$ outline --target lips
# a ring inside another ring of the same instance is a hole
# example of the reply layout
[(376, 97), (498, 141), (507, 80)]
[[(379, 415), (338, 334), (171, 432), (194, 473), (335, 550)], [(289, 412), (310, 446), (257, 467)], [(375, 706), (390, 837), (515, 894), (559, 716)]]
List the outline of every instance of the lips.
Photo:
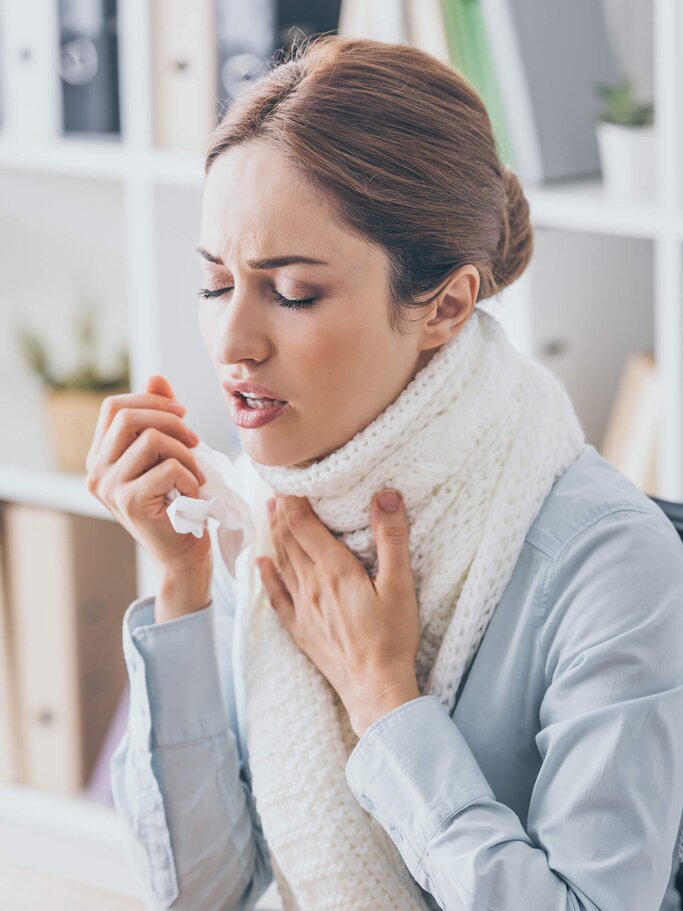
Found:
[(268, 399), (278, 402), (286, 402), (286, 399), (264, 385), (249, 381), (224, 381), (222, 386), (232, 395), (245, 399), (245, 393), (249, 393), (253, 397)]
[(276, 402), (263, 408), (254, 408), (248, 405), (244, 397), (239, 394), (232, 394), (232, 417), (235, 424), (239, 427), (247, 429), (255, 429), (263, 426), (276, 419), (280, 415), (291, 407), (288, 402)]

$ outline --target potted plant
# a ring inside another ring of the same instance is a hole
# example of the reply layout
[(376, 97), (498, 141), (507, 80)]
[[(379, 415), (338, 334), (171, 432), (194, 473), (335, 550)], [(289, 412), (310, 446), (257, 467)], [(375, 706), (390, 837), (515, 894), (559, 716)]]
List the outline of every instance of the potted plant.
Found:
[(56, 465), (63, 472), (85, 472), (85, 460), (91, 444), (103, 399), (108, 395), (129, 391), (129, 364), (127, 350), (121, 350), (116, 367), (110, 374), (100, 372), (96, 362), (94, 321), (92, 311), (84, 309), (77, 319), (79, 358), (75, 368), (59, 376), (52, 370), (46, 348), (34, 330), (27, 325), (16, 325), (15, 330), (24, 358), (30, 368), (39, 378), (44, 389), (47, 418)]
[(636, 202), (654, 202), (656, 191), (656, 160), (654, 114), (653, 102), (640, 101), (635, 98), (632, 81), (627, 76), (619, 84), (612, 86), (596, 82), (596, 90), (603, 104), (603, 108), (598, 115), (596, 129), (603, 179), (606, 191), (611, 197)]

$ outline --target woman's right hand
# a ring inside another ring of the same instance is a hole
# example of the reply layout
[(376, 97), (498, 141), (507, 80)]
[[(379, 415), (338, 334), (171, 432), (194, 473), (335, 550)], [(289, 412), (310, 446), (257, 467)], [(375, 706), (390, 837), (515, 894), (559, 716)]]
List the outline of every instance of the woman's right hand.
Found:
[(163, 578), (205, 574), (212, 561), (210, 537), (207, 529), (202, 538), (175, 532), (166, 511), (169, 505), (163, 498), (174, 486), (184, 495), (198, 499), (199, 489), (205, 480), (190, 450), (200, 440), (183, 422), (184, 407), (175, 402), (171, 387), (163, 376), (155, 375), (149, 378), (145, 394), (129, 393), (109, 396), (103, 401), (92, 443), (86, 459), (88, 489), (147, 552)]

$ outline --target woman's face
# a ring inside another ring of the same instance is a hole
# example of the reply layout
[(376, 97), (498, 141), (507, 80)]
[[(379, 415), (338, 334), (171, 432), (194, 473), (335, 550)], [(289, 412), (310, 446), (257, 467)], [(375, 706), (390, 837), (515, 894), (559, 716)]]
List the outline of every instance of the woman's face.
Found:
[[(255, 461), (267, 465), (289, 466), (323, 457), (338, 448), (369, 423), (394, 400), (439, 345), (424, 329), (436, 305), (413, 311), (410, 332), (399, 335), (390, 328), (386, 254), (382, 250), (344, 230), (326, 204), (282, 154), (259, 143), (250, 141), (222, 153), (214, 162), (206, 178), (203, 197), (199, 252), (204, 275), (202, 288), (219, 291), (217, 296), (199, 300), (200, 329), (220, 383), (251, 381), (267, 387), (274, 397), (288, 403), (278, 416), (256, 427), (243, 427), (235, 415), (243, 447)], [(308, 256), (319, 263), (260, 264), (254, 261)], [(289, 307), (279, 296), (289, 299), (315, 299), (300, 310)], [(226, 401), (233, 409), (233, 395), (222, 386)]]

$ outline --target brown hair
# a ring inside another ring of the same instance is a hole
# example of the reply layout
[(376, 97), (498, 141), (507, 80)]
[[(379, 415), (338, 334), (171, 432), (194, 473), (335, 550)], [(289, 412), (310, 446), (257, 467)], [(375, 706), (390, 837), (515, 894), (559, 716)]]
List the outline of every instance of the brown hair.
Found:
[(392, 327), (399, 329), (404, 307), (423, 306), (431, 301), (415, 299), (441, 285), (431, 299), (436, 297), (451, 274), (467, 262), (476, 266), (481, 277), (477, 301), (496, 295), (524, 271), (534, 251), (528, 204), (516, 175), (502, 163), (484, 103), (472, 85), (457, 69), (412, 46), (327, 34), (291, 47), (283, 59), (270, 61), (266, 70), (229, 107), (211, 135), (205, 163), (205, 176), (218, 155), (235, 145), (254, 138), (283, 151), (308, 180), (322, 192), (347, 228), (385, 251), (388, 256)]

